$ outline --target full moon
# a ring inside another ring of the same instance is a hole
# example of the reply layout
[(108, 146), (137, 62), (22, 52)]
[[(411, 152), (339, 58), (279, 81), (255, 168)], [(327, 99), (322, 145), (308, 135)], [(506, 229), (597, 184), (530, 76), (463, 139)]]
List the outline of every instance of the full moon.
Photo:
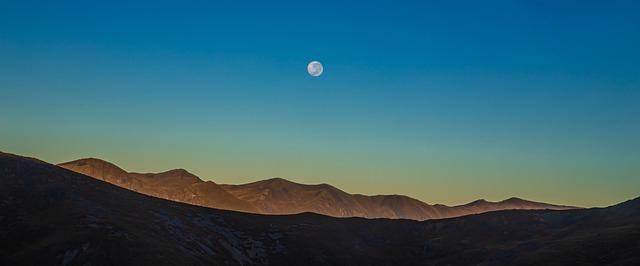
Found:
[(307, 67), (308, 73), (312, 76), (316, 77), (321, 75), (323, 72), (323, 67), (321, 63), (317, 61), (313, 61), (309, 63)]

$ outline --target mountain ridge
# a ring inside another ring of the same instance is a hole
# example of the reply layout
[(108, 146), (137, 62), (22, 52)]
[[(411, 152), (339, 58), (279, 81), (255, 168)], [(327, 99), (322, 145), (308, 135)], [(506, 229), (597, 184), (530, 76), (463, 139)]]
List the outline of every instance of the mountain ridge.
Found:
[(158, 174), (128, 172), (109, 162), (94, 158), (87, 158), (59, 164), (59, 166), (141, 193), (176, 201), (209, 207), (263, 214), (291, 214), (311, 212), (337, 217), (392, 218), (423, 220), (453, 217), (506, 209), (573, 209), (577, 207), (550, 204), (530, 201), (514, 197), (500, 202), (490, 202), (483, 200), (477, 200), (464, 205), (450, 206), (439, 204), (432, 205), (404, 195), (374, 195), (350, 194), (330, 184), (302, 184), (279, 177), (275, 177), (242, 184), (218, 184), (212, 181), (205, 181), (184, 169), (172, 169)]
[(400, 219), (335, 218), (313, 213), (289, 215), (260, 215), (208, 208), (152, 197), (44, 162), (0, 153), (0, 265), (216, 265), (221, 264), (244, 265), (250, 264), (361, 265), (639, 265), (640, 259), (640, 197), (604, 208), (565, 210), (504, 210), (453, 218), (419, 221)]
[[(94, 158), (81, 159), (59, 164), (59, 166), (91, 177), (147, 195), (190, 204), (220, 209), (233, 210), (248, 212), (259, 212), (254, 206), (246, 202), (239, 200), (218, 185), (214, 182), (210, 181), (205, 182), (198, 177), (184, 169), (174, 169), (159, 173), (143, 173), (127, 172), (113, 164), (106, 161)], [(107, 169), (101, 169), (102, 166)]]

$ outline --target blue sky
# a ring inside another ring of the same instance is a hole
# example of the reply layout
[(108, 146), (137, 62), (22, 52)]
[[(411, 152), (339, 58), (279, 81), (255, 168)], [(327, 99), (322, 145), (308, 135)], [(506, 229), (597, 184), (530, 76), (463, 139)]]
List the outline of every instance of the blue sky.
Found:
[[(192, 1), (188, 3), (165, 1), (113, 1), (102, 3), (79, 1), (5, 1), (0, 4), (0, 138), (0, 150), (41, 158), (54, 163), (86, 157), (100, 157), (131, 171), (156, 172), (180, 167), (219, 183), (242, 183), (277, 176), (304, 183), (329, 183), (355, 194), (406, 194), (431, 203), (459, 204), (479, 198), (498, 200), (512, 196), (583, 206), (603, 206), (637, 196), (640, 179), (640, 4), (634, 1), (385, 1), (350, 2), (332, 1), (297, 1), (273, 3), (254, 1)], [(315, 78), (306, 73), (306, 65), (316, 59), (326, 67), (322, 76)]]

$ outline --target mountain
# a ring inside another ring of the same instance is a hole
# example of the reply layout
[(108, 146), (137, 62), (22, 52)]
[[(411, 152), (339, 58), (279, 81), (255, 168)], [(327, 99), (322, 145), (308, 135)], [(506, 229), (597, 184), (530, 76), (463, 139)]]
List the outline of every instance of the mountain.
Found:
[(474, 214), (492, 211), (503, 210), (514, 210), (519, 209), (524, 210), (547, 209), (563, 210), (572, 209), (576, 209), (576, 207), (556, 205), (530, 201), (522, 199), (515, 197), (514, 197), (498, 202), (490, 202), (483, 199), (477, 200), (470, 203), (453, 207), (455, 209), (461, 213), (469, 213)]
[(441, 204), (431, 205), (403, 195), (384, 195), (368, 196), (356, 194), (350, 194), (328, 184), (310, 185), (296, 183), (280, 178), (274, 178), (241, 185), (218, 185), (210, 181), (204, 182), (198, 177), (180, 169), (158, 174), (147, 174), (129, 173), (110, 163), (97, 159), (83, 159), (61, 164), (59, 166), (126, 188), (145, 194), (166, 199), (208, 207), (264, 214), (292, 214), (310, 212), (337, 217), (394, 218), (421, 220), (440, 218), (446, 218), (506, 209), (573, 209), (577, 207), (564, 206), (533, 202), (516, 198), (512, 198), (501, 202), (489, 202), (481, 200), (464, 205), (450, 207)]
[(393, 218), (403, 218), (417, 220), (422, 220), (453, 217), (499, 210), (512, 209), (575, 209), (575, 207), (555, 205), (528, 201), (516, 198), (512, 198), (501, 202), (489, 202), (482, 200), (463, 205), (451, 207), (439, 204), (433, 205), (402, 195), (386, 195), (368, 196), (356, 194), (349, 194), (328, 184), (312, 185), (306, 185), (293, 182), (280, 178), (275, 178), (241, 185), (220, 185), (231, 194), (242, 200), (252, 203), (265, 213), (272, 214), (292, 214), (304, 212), (312, 212), (337, 217)]
[(238, 198), (253, 204), (268, 214), (292, 214), (306, 212), (312, 212), (337, 217), (393, 218), (402, 218), (418, 220), (423, 220), (442, 217), (442, 212), (448, 213), (447, 207), (438, 208), (412, 198), (398, 195), (376, 196), (352, 195), (327, 184), (313, 185), (298, 184), (281, 178), (275, 178), (241, 185), (220, 185), (227, 191)]
[(419, 221), (400, 219), (335, 218), (311, 213), (291, 215), (261, 215), (213, 209), (176, 202), (148, 196), (34, 159), (0, 153), (0, 265), (152, 265), (272, 264), (341, 265), (622, 265), (640, 265), (640, 198), (606, 208), (564, 210), (506, 210), (454, 218)]
[(91, 158), (67, 162), (58, 166), (122, 187), (144, 194), (165, 199), (202, 206), (221, 209), (234, 210), (246, 212), (258, 212), (258, 209), (249, 203), (238, 199), (232, 195), (215, 183), (211, 181), (204, 182), (198, 177), (183, 169), (178, 169), (156, 174), (129, 173), (113, 164), (99, 159)]

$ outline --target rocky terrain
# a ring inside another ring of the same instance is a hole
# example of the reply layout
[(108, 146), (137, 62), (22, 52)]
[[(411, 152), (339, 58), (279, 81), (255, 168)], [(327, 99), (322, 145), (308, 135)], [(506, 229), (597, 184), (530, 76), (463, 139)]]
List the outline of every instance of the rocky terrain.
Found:
[(402, 195), (386, 195), (368, 196), (356, 194), (350, 194), (328, 184), (312, 185), (299, 184), (280, 178), (276, 178), (240, 185), (219, 185), (211, 181), (204, 182), (198, 177), (182, 169), (178, 169), (158, 174), (148, 174), (130, 173), (106, 161), (90, 158), (60, 164), (59, 166), (144, 194), (180, 202), (221, 209), (263, 214), (292, 214), (310, 212), (336, 217), (393, 218), (401, 218), (419, 220), (454, 217), (491, 211), (511, 209), (554, 209), (558, 210), (571, 209), (576, 207), (555, 205), (528, 201), (514, 198), (499, 202), (490, 202), (479, 200), (468, 204), (452, 207), (439, 204), (433, 205)]
[(399, 219), (336, 218), (310, 213), (291, 215), (259, 215), (201, 207), (148, 196), (34, 159), (0, 153), (0, 265), (205, 265), (220, 264), (243, 265), (257, 264), (360, 265), (551, 265), (640, 265), (640, 198), (606, 208), (563, 210), (506, 210), (454, 218), (419, 221)]

